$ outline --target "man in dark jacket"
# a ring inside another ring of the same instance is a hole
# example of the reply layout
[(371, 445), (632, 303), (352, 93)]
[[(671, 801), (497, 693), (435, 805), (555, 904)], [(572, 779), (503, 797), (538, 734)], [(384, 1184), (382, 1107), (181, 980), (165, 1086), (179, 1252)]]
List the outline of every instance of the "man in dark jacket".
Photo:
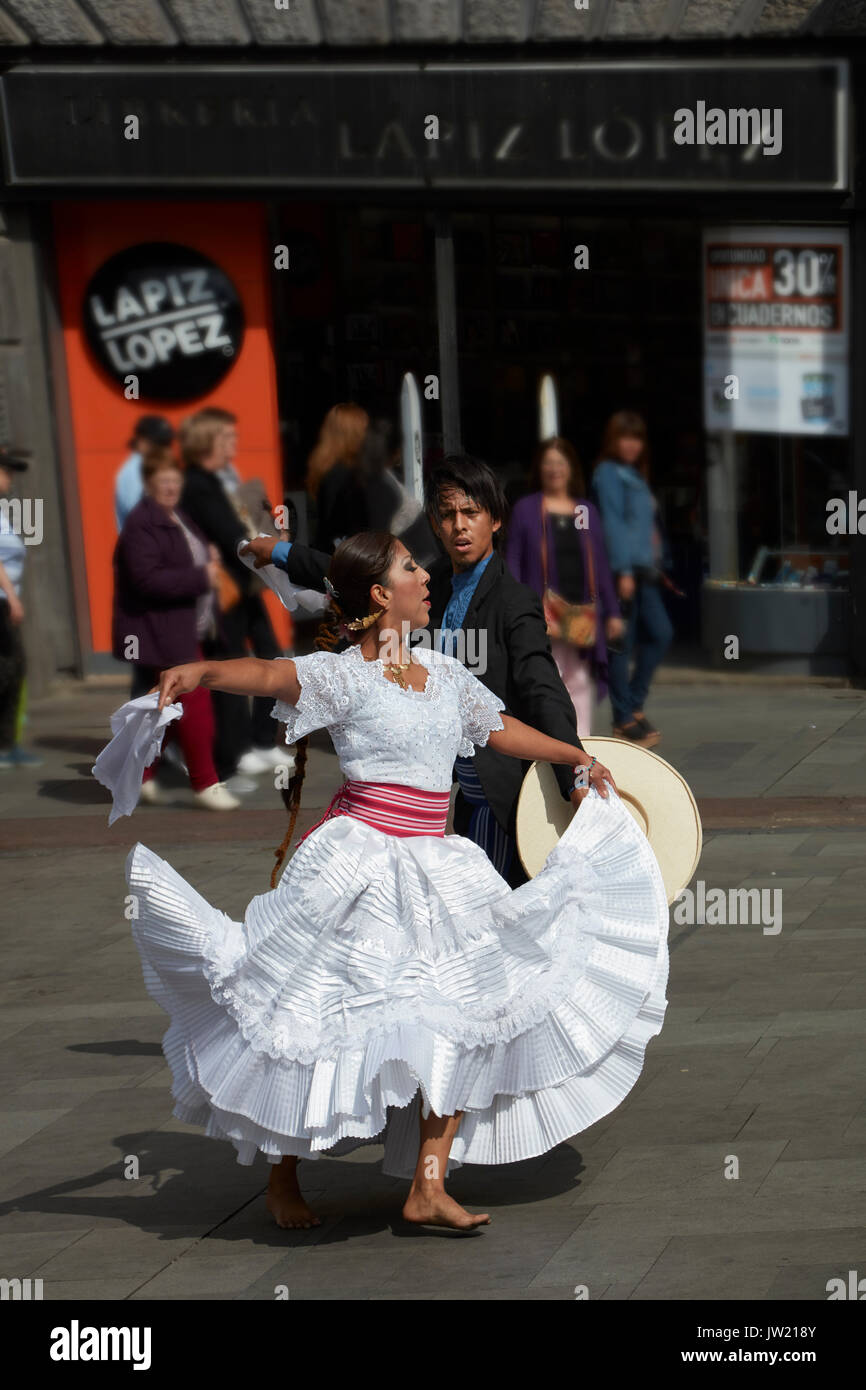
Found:
[[(506, 712), (550, 736), (579, 747), (574, 706), (553, 660), (540, 600), (533, 591), (513, 578), (498, 550), (508, 507), (496, 476), (484, 463), (462, 456), (452, 456), (434, 470), (427, 482), (427, 512), (447, 553), (430, 566), (430, 627), (446, 634), (440, 646), (461, 659), (484, 656), (476, 665), (471, 658), (465, 662), (487, 688), (505, 702)], [(513, 888), (526, 880), (515, 845), (516, 805), (522, 781), (529, 764), (479, 745), (473, 758), (456, 760), (455, 773), (460, 787), (455, 805), (454, 830), (478, 842)], [(331, 556), (301, 545), (260, 539), (249, 546), (259, 563), (273, 562), (285, 570), (294, 584), (322, 591)], [(580, 803), (571, 769), (561, 766), (553, 768), (564, 798)], [(458, 638), (449, 644), (448, 634)]]

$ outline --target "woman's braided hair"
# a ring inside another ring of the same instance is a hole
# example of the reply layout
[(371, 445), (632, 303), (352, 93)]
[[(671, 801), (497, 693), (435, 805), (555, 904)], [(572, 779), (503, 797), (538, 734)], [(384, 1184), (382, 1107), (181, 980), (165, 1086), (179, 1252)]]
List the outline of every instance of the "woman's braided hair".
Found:
[[(313, 642), (317, 650), (333, 651), (341, 640), (359, 641), (364, 630), (371, 625), (380, 610), (371, 611), (370, 589), (375, 584), (386, 584), (396, 556), (397, 537), (388, 532), (370, 531), (360, 533), (341, 542), (332, 556), (326, 586), (330, 595), (329, 607)], [(271, 874), (270, 887), (274, 889), (296, 826), (308, 754), (308, 735), (303, 735), (296, 744), (296, 767), (287, 787), (280, 792), (289, 815), (288, 829), (279, 847), (274, 853), (276, 861)]]

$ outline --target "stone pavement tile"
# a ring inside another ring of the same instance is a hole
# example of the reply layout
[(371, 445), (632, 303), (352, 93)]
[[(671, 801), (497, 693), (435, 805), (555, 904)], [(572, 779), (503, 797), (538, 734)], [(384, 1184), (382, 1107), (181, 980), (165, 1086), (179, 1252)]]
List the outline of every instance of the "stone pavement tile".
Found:
[(34, 1136), (48, 1129), (67, 1112), (61, 1109), (11, 1109), (4, 1106), (0, 1111), (0, 1156), (8, 1153)]
[(81, 1215), (71, 1212), (51, 1212), (46, 1210), (20, 1209), (4, 1209), (0, 1215), (0, 1232), (4, 1236), (21, 1233), (70, 1234), (70, 1238), (82, 1235), (94, 1226), (94, 1222), (82, 1221)]
[(670, 1238), (669, 1233), (647, 1234), (635, 1230), (623, 1209), (618, 1209), (616, 1222), (605, 1229), (604, 1238), (600, 1240), (598, 1228), (591, 1229), (587, 1221), (552, 1256), (531, 1282), (530, 1287), (537, 1288), (549, 1285), (571, 1286), (588, 1285), (590, 1299), (597, 1299), (610, 1284), (635, 1283), (645, 1275), (658, 1259)]
[(832, 1102), (822, 1103), (820, 1097), (800, 1098), (791, 1106), (773, 1099), (757, 1105), (737, 1136), (737, 1140), (762, 1140), (783, 1136), (787, 1139), (806, 1139), (818, 1129), (836, 1134), (846, 1132), (852, 1118), (851, 1102), (842, 1101), (836, 1105)]
[[(757, 1068), (737, 1093), (737, 1101), (755, 1105), (774, 1099), (784, 1105), (791, 1101), (791, 1114), (799, 1113), (805, 1105), (813, 1105), (818, 1112), (826, 1100), (828, 1108), (843, 1108), (846, 1104), (854, 1113), (866, 1091), (866, 1058), (857, 1054), (822, 1062), (811, 1062), (799, 1069), (794, 1066), (784, 1066), (784, 1059), (780, 1057), (780, 1065), (772, 1069)], [(797, 1109), (794, 1103), (799, 1100), (801, 1104)]]
[(111, 1278), (130, 1279), (137, 1278), (140, 1283), (181, 1256), (202, 1238), (198, 1228), (172, 1228), (170, 1235), (127, 1228), (123, 1229), (92, 1230), (75, 1243), (56, 1253), (38, 1268), (41, 1276), (61, 1280), (81, 1280)]
[[(466, 1290), (425, 1294), (421, 1296), (432, 1301), (521, 1301), (574, 1301), (575, 1295), (572, 1286), (560, 1288), (555, 1287), (525, 1288), (519, 1291), (509, 1290), (484, 1289), (476, 1291)], [(417, 1298), (416, 1294), (398, 1293), (371, 1294), (369, 1301), (403, 1301)], [(303, 1295), (307, 1299), (313, 1295)]]
[(840, 1035), (859, 1036), (866, 1032), (866, 1008), (845, 1009), (785, 1011), (779, 1013), (764, 1031), (771, 1036), (792, 1036), (830, 1033)]
[[(192, 1299), (232, 1298), (245, 1291), (252, 1283), (281, 1262), (279, 1249), (274, 1248), (249, 1251), (244, 1254), (215, 1255), (203, 1247), (208, 1242), (201, 1242), (190, 1256), (182, 1256), (168, 1267), (140, 1284), (133, 1296), (135, 1300)], [(274, 1283), (286, 1282), (274, 1276)], [(368, 1266), (372, 1263), (367, 1256)]]
[(603, 1246), (612, 1232), (626, 1227), (640, 1237), (700, 1235), (707, 1237), (720, 1233), (796, 1232), (801, 1230), (833, 1232), (850, 1226), (852, 1218), (850, 1203), (844, 1196), (824, 1191), (805, 1203), (802, 1194), (737, 1196), (742, 1179), (722, 1179), (715, 1195), (707, 1195), (698, 1202), (682, 1199), (675, 1187), (655, 1197), (648, 1203), (623, 1201), (600, 1204), (590, 1212), (580, 1229)]
[[(750, 1049), (737, 1042), (710, 1051), (703, 1049), (676, 1058), (667, 1053), (659, 1057), (660, 1064), (650, 1076), (642, 1075), (641, 1081), (630, 1094), (629, 1103), (633, 1104), (638, 1098), (648, 1100), (682, 1096), (692, 1090), (702, 1093), (705, 1101), (710, 1091), (715, 1098), (723, 1088), (736, 1090), (753, 1072), (761, 1057), (753, 1055), (758, 1044)], [(647, 1057), (652, 1057), (655, 1044), (653, 1039)]]
[(81, 1004), (66, 1004), (61, 1001), (45, 1005), (33, 1004), (0, 1006), (0, 1023), (14, 1023), (17, 1029), (35, 1024), (41, 1021), (58, 1022), (77, 1019), (96, 1020), (117, 1018), (128, 1019), (133, 1016), (144, 1019), (149, 1016), (167, 1018), (164, 1012), (154, 1001), (137, 999), (108, 1001), (96, 1000)]
[(20, 1102), (22, 1108), (26, 1108), (25, 1101), (29, 1096), (31, 1104), (34, 1098), (44, 1101), (65, 1098), (69, 1099), (70, 1104), (77, 1104), (86, 1094), (103, 1090), (111, 1090), (116, 1091), (139, 1085), (139, 1076), (111, 1074), (111, 1076), (93, 1077), (66, 1077), (61, 1080), (53, 1078), (31, 1079), (25, 1087), (4, 1097), (3, 1107), (14, 1108)]
[[(841, 955), (842, 951), (850, 952), (850, 963), (855, 964), (855, 955), (862, 959), (864, 933), (863, 928), (851, 927), (839, 927), (813, 926), (814, 917), (807, 926), (799, 926), (790, 938), (790, 944), (805, 951), (817, 944), (824, 946), (823, 959), (826, 959), (826, 947), (831, 942), (837, 943), (833, 949)], [(816, 949), (812, 954), (812, 958), (819, 964), (822, 958), (822, 952)]]
[(27, 1277), (38, 1271), (42, 1265), (60, 1252), (84, 1238), (86, 1231), (26, 1231), (8, 1232), (4, 1229), (0, 1234), (0, 1277)]
[[(780, 1271), (768, 1290), (767, 1298), (782, 1301), (814, 1301), (828, 1299), (830, 1281), (840, 1278), (844, 1280), (847, 1292), (849, 1285), (849, 1266), (843, 1266), (837, 1259), (810, 1263), (788, 1265)], [(866, 1249), (866, 1228), (861, 1228), (860, 1234), (863, 1244), (862, 1248)], [(809, 1325), (809, 1315), (805, 1312), (800, 1325)], [(856, 1268), (859, 1275), (864, 1266), (862, 1258)]]
[(858, 1158), (866, 1165), (866, 1126), (862, 1122), (859, 1135), (855, 1132), (857, 1117), (850, 1121), (845, 1117), (832, 1121), (824, 1120), (818, 1133), (813, 1130), (812, 1134), (789, 1139), (781, 1157), (784, 1161)]
[(786, 1267), (824, 1259), (834, 1251), (842, 1263), (862, 1257), (865, 1231), (848, 1228), (829, 1232), (821, 1230), (765, 1231), (758, 1233), (717, 1233), (711, 1242), (700, 1236), (674, 1236), (634, 1291), (633, 1299), (768, 1299), (773, 1285)]
[(753, 1109), (748, 1105), (693, 1106), (687, 1103), (675, 1110), (671, 1104), (662, 1108), (654, 1105), (644, 1107), (628, 1106), (613, 1116), (605, 1137), (616, 1144), (617, 1150), (637, 1144), (696, 1143), (713, 1143), (730, 1144), (739, 1136)]
[(862, 1106), (858, 1111), (847, 1126), (843, 1136), (846, 1142), (857, 1143), (862, 1143), (866, 1142), (866, 1106)]
[(757, 1016), (683, 1023), (670, 1029), (665, 1026), (659, 1036), (653, 1040), (653, 1048), (658, 1052), (695, 1047), (716, 1046), (731, 1043), (741, 1043), (744, 1047), (750, 1047), (771, 1030), (771, 1025), (775, 1022), (776, 1014), (765, 1013)]
[(824, 1007), (830, 1005), (850, 978), (850, 971), (809, 972), (790, 969), (780, 978), (768, 979), (765, 971), (757, 977), (744, 978), (721, 993), (718, 1002), (704, 1011), (703, 1018), (711, 1019), (753, 1012), (756, 1005), (771, 1003), (781, 1011), (799, 1010), (808, 1007)]
[(43, 1295), (45, 1301), (67, 1301), (75, 1303), (82, 1301), (108, 1302), (129, 1299), (138, 1285), (138, 1280), (111, 1278), (110, 1279), (45, 1281)]
[(783, 1156), (766, 1175), (760, 1188), (760, 1195), (769, 1199), (782, 1198), (799, 1194), (806, 1205), (819, 1194), (832, 1195), (849, 1204), (849, 1211), (866, 1215), (866, 1167), (860, 1157), (787, 1160)]
[(133, 1083), (137, 1089), (151, 1089), (160, 1090), (170, 1096), (172, 1083), (171, 1071), (166, 1063), (156, 1066), (152, 1072), (139, 1078)]
[(784, 1148), (784, 1139), (762, 1143), (736, 1144), (741, 1176), (738, 1181), (727, 1181), (724, 1176), (728, 1145), (724, 1143), (704, 1144), (628, 1145), (620, 1149), (596, 1176), (586, 1183), (573, 1201), (574, 1206), (621, 1202), (626, 1193), (628, 1205), (652, 1202), (674, 1189), (683, 1201), (700, 1202), (717, 1194), (721, 1184), (732, 1187), (737, 1198), (753, 1196)]
[(18, 1021), (12, 1019), (4, 1021), (0, 1018), (0, 1042), (5, 1042), (12, 1038), (32, 1021), (29, 1016)]

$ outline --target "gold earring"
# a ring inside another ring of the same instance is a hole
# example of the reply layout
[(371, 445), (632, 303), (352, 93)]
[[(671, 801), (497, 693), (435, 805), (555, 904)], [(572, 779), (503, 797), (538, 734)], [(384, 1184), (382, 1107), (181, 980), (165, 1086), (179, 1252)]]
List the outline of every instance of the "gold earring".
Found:
[(364, 618), (351, 621), (346, 623), (346, 627), (354, 631), (365, 629), (370, 627), (383, 610), (376, 610)]

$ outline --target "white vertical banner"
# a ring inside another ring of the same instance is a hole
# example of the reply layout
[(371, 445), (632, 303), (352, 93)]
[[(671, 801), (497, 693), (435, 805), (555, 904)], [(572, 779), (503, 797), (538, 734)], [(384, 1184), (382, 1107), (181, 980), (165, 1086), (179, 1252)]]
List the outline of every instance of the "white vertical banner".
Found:
[(416, 380), (412, 373), (406, 373), (403, 379), (401, 393), (401, 417), (404, 485), (409, 496), (419, 503), (423, 502), (423, 444), (420, 397)]
[(849, 431), (849, 243), (847, 229), (834, 227), (725, 227), (705, 229), (703, 239), (704, 293), (704, 417), (707, 430), (775, 433), (789, 435), (847, 435)]
[(539, 422), (539, 442), (559, 435), (559, 412), (556, 385), (553, 377), (549, 374), (545, 374), (540, 381), (538, 396)]

